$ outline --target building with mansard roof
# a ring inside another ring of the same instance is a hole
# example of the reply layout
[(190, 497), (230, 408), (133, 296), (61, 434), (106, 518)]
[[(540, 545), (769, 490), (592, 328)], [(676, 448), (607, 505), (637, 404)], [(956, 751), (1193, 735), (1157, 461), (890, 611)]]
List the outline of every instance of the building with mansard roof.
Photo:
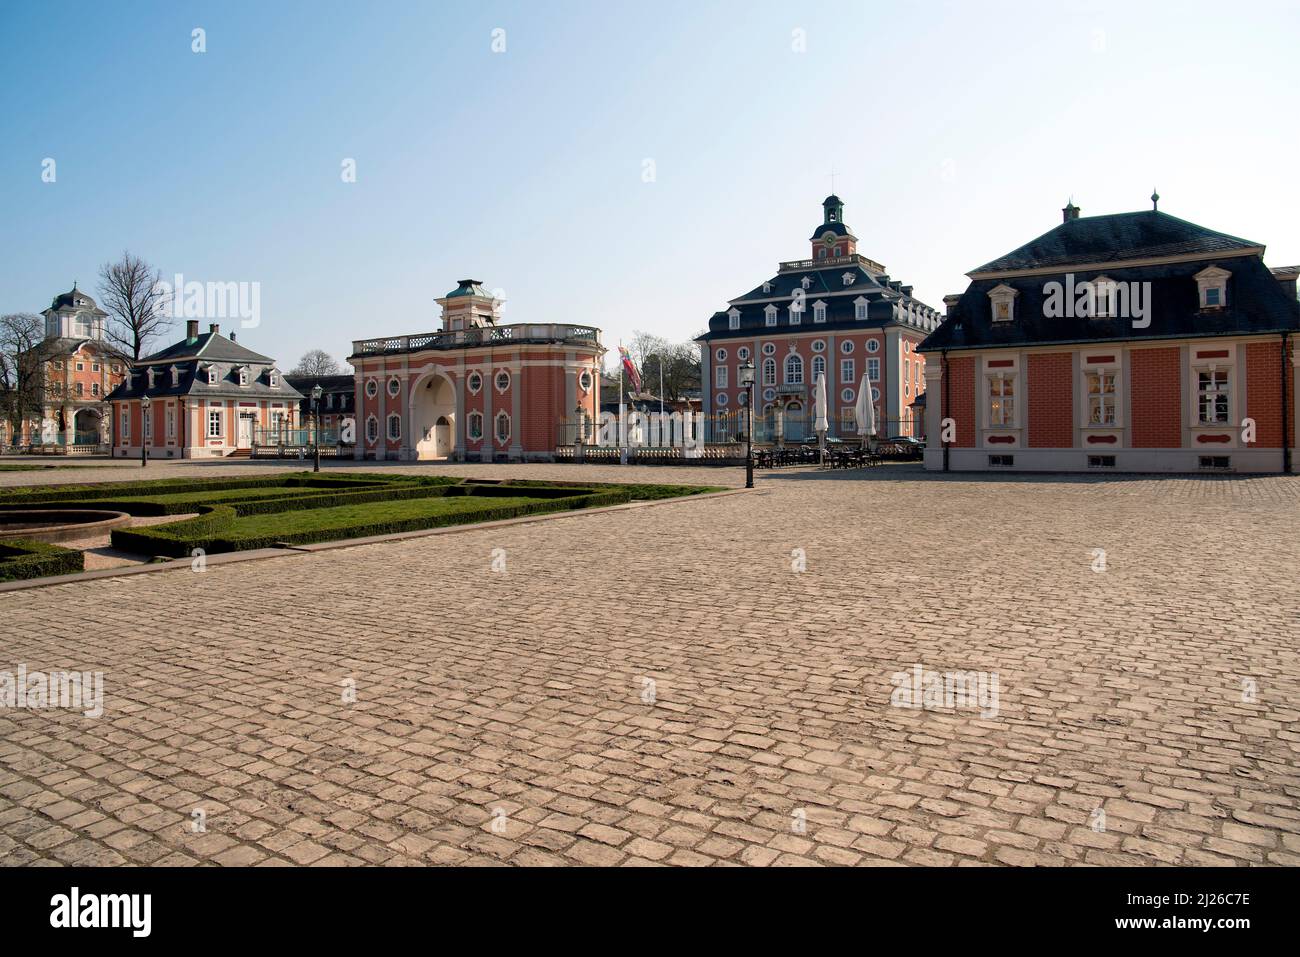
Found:
[(857, 237), (844, 221), (842, 200), (833, 194), (823, 201), (823, 221), (812, 233), (810, 258), (778, 264), (776, 272), (711, 317), (707, 332), (696, 340), (701, 346), (703, 406), (711, 422), (743, 407), (746, 392), (738, 386), (737, 366), (750, 360), (755, 364), (757, 379), (755, 388), (756, 436), (770, 438), (776, 410), (782, 410), (786, 439), (799, 440), (811, 429), (813, 391), (818, 372), (825, 372), (831, 435), (856, 435), (855, 404), (865, 375), (870, 383), (880, 437), (914, 434), (912, 404), (925, 389), (924, 359), (915, 348), (939, 324), (940, 314), (914, 296), (912, 287), (892, 278), (882, 264), (857, 252)]
[(931, 392), (942, 400), (928, 402), (926, 466), (931, 469), (972, 469), (1274, 472), (1293, 467), (1300, 405), (1295, 388), (1300, 308), (1295, 287), (1300, 268), (1268, 269), (1261, 244), (1204, 227), (1158, 211), (1158, 194), (1149, 210), (1084, 218), (1071, 201), (1059, 226), (971, 272), (966, 292), (945, 298), (947, 317), (922, 345)]

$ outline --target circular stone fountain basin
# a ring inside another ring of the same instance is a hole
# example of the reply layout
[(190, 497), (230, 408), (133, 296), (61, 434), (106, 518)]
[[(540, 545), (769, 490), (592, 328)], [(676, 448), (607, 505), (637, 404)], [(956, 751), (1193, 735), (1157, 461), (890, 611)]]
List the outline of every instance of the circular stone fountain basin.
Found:
[(84, 509), (10, 509), (0, 511), (0, 540), (13, 539), (26, 539), (50, 543), (90, 537), (128, 523), (132, 520), (128, 514), (116, 511)]

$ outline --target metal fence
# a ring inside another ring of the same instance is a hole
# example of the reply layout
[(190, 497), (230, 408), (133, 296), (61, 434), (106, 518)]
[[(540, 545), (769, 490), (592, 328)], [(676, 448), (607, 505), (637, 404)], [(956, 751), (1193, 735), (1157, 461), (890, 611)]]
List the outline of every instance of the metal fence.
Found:
[[(775, 412), (755, 414), (753, 443), (758, 445), (797, 444), (816, 439), (815, 418), (811, 413), (803, 411), (782, 414), (779, 421)], [(703, 445), (721, 445), (744, 442), (748, 419), (743, 408), (720, 413), (716, 412), (703, 417)], [(831, 439), (856, 443), (860, 440), (856, 420), (831, 417), (828, 421), (827, 437)], [(876, 438), (881, 439), (903, 435), (903, 420), (895, 418), (884, 418), (877, 423)], [(557, 430), (557, 447), (572, 446), (579, 430), (574, 422), (560, 424)], [(588, 444), (595, 443), (590, 421), (587, 422), (583, 439)], [(631, 436), (629, 445), (646, 445)]]

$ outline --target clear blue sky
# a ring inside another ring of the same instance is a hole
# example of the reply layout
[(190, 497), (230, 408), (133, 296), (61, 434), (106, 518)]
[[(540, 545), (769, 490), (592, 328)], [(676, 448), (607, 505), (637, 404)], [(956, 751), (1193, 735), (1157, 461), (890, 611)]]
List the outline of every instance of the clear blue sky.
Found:
[[(345, 357), (354, 338), (434, 329), (438, 297), (468, 276), (506, 292), (505, 320), (599, 324), (610, 348), (638, 328), (680, 340), (695, 335), (726, 301), (769, 277), (778, 261), (804, 256), (832, 171), (861, 248), (933, 305), (967, 285), (963, 273), (1054, 226), (1071, 195), (1086, 215), (1146, 208), (1154, 185), (1167, 212), (1269, 245), (1270, 265), (1300, 263), (1296, 194), (1299, 3), (1075, 0), (1071, 2), (546, 2), (80, 3), (0, 1), (0, 312), (41, 310), (76, 278), (93, 293), (97, 267), (127, 249), (189, 279), (262, 283), (262, 323), (239, 338), (289, 366), (310, 346)], [(206, 29), (207, 53), (191, 53), (192, 28)], [(57, 159), (57, 183), (40, 181), (43, 158)], [(341, 182), (341, 162), (355, 157), (358, 182)], [(491, 52), (493, 29), (505, 29), (506, 53)], [(655, 161), (656, 182), (642, 182), (644, 159)], [(792, 50), (795, 29), (805, 31), (806, 53)]]

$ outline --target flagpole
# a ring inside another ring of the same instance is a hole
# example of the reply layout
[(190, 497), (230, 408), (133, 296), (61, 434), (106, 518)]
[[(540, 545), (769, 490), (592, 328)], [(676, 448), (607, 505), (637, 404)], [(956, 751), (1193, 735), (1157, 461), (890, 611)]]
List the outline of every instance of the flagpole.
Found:
[(620, 455), (620, 465), (627, 465), (626, 429), (624, 409), (623, 380), (625, 373), (623, 358), (623, 348), (620, 340), (619, 349), (619, 423), (618, 428)]

